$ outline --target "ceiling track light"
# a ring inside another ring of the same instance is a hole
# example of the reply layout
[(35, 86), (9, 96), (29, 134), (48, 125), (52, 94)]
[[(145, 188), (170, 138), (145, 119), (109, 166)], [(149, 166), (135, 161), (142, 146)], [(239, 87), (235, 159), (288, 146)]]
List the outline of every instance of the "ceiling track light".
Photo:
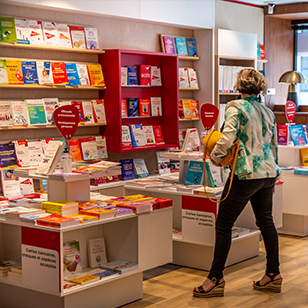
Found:
[(274, 11), (274, 8), (276, 4), (274, 3), (268, 3), (268, 14), (272, 15)]

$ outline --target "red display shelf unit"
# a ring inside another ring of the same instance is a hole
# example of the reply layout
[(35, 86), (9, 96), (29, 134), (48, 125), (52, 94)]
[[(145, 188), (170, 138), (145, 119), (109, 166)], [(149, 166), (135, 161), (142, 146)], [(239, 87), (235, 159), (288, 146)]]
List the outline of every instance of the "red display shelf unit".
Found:
[[(154, 52), (137, 51), (116, 49), (105, 50), (105, 54), (99, 56), (103, 71), (107, 90), (105, 92), (101, 91), (101, 96), (105, 101), (106, 119), (108, 124), (104, 130), (107, 142), (107, 147), (109, 152), (124, 152), (166, 148), (178, 146), (179, 142), (178, 99), (178, 56), (175, 54), (169, 54)], [(145, 147), (122, 148), (122, 125), (128, 125), (131, 124), (154, 125), (161, 125), (165, 141), (164, 145)], [(128, 66), (136, 66), (139, 74), (139, 65), (146, 65), (159, 66), (161, 70), (162, 86), (135, 86), (131, 87), (125, 86), (121, 86), (121, 67)], [(128, 97), (137, 97), (140, 99), (147, 99), (151, 97), (161, 97), (162, 103), (162, 116), (130, 118), (121, 118), (121, 100)]]

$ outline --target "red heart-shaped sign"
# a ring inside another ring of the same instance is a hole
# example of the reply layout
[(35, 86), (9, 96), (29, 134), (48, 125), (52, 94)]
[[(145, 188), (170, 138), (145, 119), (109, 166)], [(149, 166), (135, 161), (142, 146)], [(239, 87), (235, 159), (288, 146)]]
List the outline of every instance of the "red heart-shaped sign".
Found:
[(218, 117), (219, 113), (219, 109), (214, 105), (209, 103), (206, 103), (202, 105), (200, 110), (201, 118), (202, 123), (205, 129), (206, 130), (210, 130), (214, 125)]
[(78, 126), (79, 118), (78, 109), (74, 106), (69, 105), (65, 105), (58, 108), (54, 110), (53, 114), (53, 118), (57, 128), (61, 135), (67, 140), (72, 139), (76, 132)]
[(291, 123), (293, 121), (296, 111), (296, 104), (292, 101), (287, 101), (285, 107), (285, 111), (286, 117), (288, 122)]

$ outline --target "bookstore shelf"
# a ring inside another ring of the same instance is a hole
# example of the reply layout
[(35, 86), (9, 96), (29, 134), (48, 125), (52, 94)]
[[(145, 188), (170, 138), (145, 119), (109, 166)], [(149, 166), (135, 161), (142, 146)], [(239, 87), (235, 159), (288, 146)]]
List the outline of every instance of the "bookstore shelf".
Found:
[(0, 88), (14, 89), (36, 89), (34, 90), (40, 89), (44, 89), (71, 90), (104, 90), (107, 88), (104, 86), (68, 86), (44, 85), (26, 85), (22, 84), (20, 85), (0, 85)]
[(233, 96), (240, 95), (240, 93), (236, 92), (238, 93), (227, 92), (229, 93), (219, 93), (219, 96), (228, 95), (229, 96)]
[(187, 56), (189, 57), (185, 56), (179, 56), (179, 60), (200, 60), (200, 57), (191, 57)]
[(184, 121), (182, 122), (193, 121), (198, 121), (201, 119), (199, 118), (189, 118), (183, 119), (179, 118), (180, 123), (181, 122)]
[[(21, 126), (12, 126), (0, 127), (0, 130), (10, 130), (31, 129), (43, 129), (56, 128), (56, 126), (54, 125), (29, 125), (25, 126), (19, 125)], [(104, 126), (108, 124), (106, 123), (93, 123), (85, 124), (81, 123), (83, 124), (78, 124), (78, 127), (95, 127)]]
[(179, 87), (179, 90), (182, 91), (195, 91), (200, 90), (200, 88), (196, 88), (184, 87)]
[(153, 87), (158, 88), (156, 87), (160, 87), (162, 86), (147, 85), (121, 85), (122, 88), (149, 88)]

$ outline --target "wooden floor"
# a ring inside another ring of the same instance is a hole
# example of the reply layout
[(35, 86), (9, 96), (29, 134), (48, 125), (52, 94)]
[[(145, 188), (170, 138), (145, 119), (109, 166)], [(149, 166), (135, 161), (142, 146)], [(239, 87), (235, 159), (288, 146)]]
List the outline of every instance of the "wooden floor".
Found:
[(260, 252), (259, 256), (226, 268), (224, 273), (226, 282), (225, 293), (225, 297), (204, 299), (196, 298), (192, 296), (193, 287), (201, 284), (206, 276), (208, 272), (189, 268), (181, 268), (172, 272), (144, 281), (143, 286), (143, 290), (144, 294), (143, 299), (124, 306), (126, 308), (160, 307), (173, 308), (201, 307), (204, 308), (229, 308), (233, 307), (248, 308), (308, 308), (308, 237), (304, 238), (280, 235), (280, 253), (281, 273), (283, 277), (282, 293), (273, 293), (256, 291), (252, 289), (252, 281), (260, 279), (264, 273), (265, 263), (265, 255), (263, 242), (260, 243)]

